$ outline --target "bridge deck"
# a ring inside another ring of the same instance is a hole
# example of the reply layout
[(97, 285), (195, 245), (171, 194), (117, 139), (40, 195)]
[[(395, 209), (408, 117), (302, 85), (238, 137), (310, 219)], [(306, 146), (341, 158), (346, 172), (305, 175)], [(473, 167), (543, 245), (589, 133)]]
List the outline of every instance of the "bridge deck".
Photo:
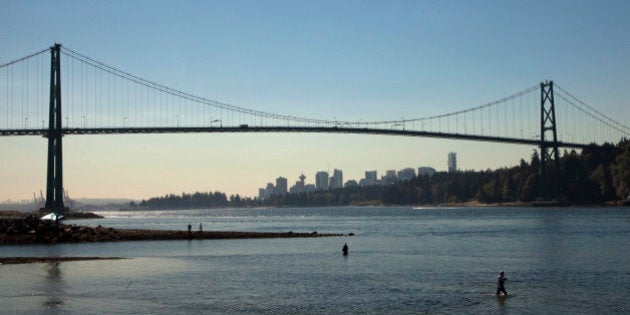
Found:
[[(383, 135), (451, 139), (505, 143), (528, 145), (536, 146), (540, 145), (540, 140), (536, 139), (526, 139), (465, 134), (395, 129), (356, 128), (348, 127), (311, 127), (289, 126), (269, 126), (265, 127), (242, 125), (237, 127), (129, 127), (107, 128), (66, 128), (62, 130), (64, 135), (132, 134), (199, 133), (234, 133), (257, 132), (259, 133), (270, 132), (327, 133), (356, 134)], [(0, 136), (40, 136), (47, 137), (48, 129), (18, 129), (14, 130), (0, 130)], [(562, 142), (558, 142), (558, 147), (581, 148), (588, 146), (587, 144), (583, 144)]]

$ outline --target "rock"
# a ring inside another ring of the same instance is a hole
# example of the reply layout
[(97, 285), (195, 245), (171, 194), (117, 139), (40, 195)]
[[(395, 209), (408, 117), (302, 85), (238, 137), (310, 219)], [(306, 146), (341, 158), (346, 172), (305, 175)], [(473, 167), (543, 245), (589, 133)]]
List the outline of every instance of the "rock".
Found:
[(13, 235), (17, 234), (18, 231), (14, 224), (11, 224), (6, 230), (6, 234), (9, 235)]

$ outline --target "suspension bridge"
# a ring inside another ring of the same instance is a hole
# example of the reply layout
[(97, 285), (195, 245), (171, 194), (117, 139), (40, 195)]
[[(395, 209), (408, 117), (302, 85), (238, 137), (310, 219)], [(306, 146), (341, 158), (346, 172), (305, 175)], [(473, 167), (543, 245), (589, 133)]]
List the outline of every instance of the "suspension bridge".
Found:
[(615, 142), (630, 135), (630, 127), (613, 119), (582, 101), (552, 81), (545, 81), (495, 101), (444, 114), (396, 120), (366, 121), (331, 120), (296, 116), (254, 110), (190, 94), (134, 75), (87, 56), (69, 48), (56, 45), (0, 65), (0, 136), (42, 136), (48, 139), (47, 186), (45, 210), (64, 212), (63, 187), (62, 138), (66, 135), (87, 134), (195, 133), (226, 132), (290, 132), (370, 134), (454, 139), (519, 144), (539, 147), (541, 154), (541, 177), (545, 176), (547, 164), (559, 161), (558, 148), (582, 148), (592, 143)]

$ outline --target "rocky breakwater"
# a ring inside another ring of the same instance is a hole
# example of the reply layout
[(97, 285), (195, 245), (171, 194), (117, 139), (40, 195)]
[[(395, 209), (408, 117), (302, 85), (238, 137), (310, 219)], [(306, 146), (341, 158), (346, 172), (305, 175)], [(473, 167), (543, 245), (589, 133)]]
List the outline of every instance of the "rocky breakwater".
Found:
[(0, 219), (0, 244), (6, 245), (11, 244), (25, 244), (44, 243), (55, 244), (53, 243), (108, 241), (112, 241), (117, 240), (117, 230), (100, 227), (94, 228), (85, 226), (69, 225), (62, 224), (51, 220), (41, 220), (35, 216), (31, 215), (24, 218), (18, 218)]
[(216, 239), (257, 238), (290, 238), (313, 237), (327, 237), (344, 236), (340, 234), (326, 234), (314, 232), (308, 233), (284, 232), (252, 232), (218, 231), (190, 232), (184, 230), (180, 231), (164, 230), (121, 230), (99, 226), (95, 227), (68, 225), (48, 220), (41, 220), (35, 216), (29, 216), (25, 218), (10, 218), (0, 219), (0, 245), (73, 243), (119, 241), (166, 240)]

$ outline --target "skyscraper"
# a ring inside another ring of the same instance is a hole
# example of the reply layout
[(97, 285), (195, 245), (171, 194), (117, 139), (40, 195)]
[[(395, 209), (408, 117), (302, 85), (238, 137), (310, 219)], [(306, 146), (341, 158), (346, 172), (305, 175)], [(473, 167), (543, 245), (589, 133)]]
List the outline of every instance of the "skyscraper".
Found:
[(377, 171), (365, 171), (365, 178), (367, 181), (374, 182), (377, 180)]
[(398, 180), (403, 181), (407, 181), (411, 180), (416, 176), (415, 169), (411, 168), (406, 168), (399, 171), (398, 172)]
[(455, 173), (457, 170), (456, 153), (454, 152), (450, 152), (448, 155), (448, 172), (451, 173)]
[(316, 173), (316, 189), (319, 190), (326, 190), (328, 189), (328, 185), (329, 177), (328, 172), (322, 171)]
[(360, 185), (363, 186), (369, 186), (378, 184), (377, 177), (377, 171), (365, 171), (365, 178), (360, 181)]
[(282, 195), (286, 194), (288, 189), (287, 179), (283, 177), (278, 177), (276, 180), (276, 193)]
[(398, 180), (398, 178), (395, 170), (386, 170), (385, 176), (381, 176), (381, 185), (391, 185), (395, 184)]
[(330, 189), (336, 189), (343, 188), (343, 174), (341, 170), (335, 169), (334, 170), (333, 176), (330, 179)]

